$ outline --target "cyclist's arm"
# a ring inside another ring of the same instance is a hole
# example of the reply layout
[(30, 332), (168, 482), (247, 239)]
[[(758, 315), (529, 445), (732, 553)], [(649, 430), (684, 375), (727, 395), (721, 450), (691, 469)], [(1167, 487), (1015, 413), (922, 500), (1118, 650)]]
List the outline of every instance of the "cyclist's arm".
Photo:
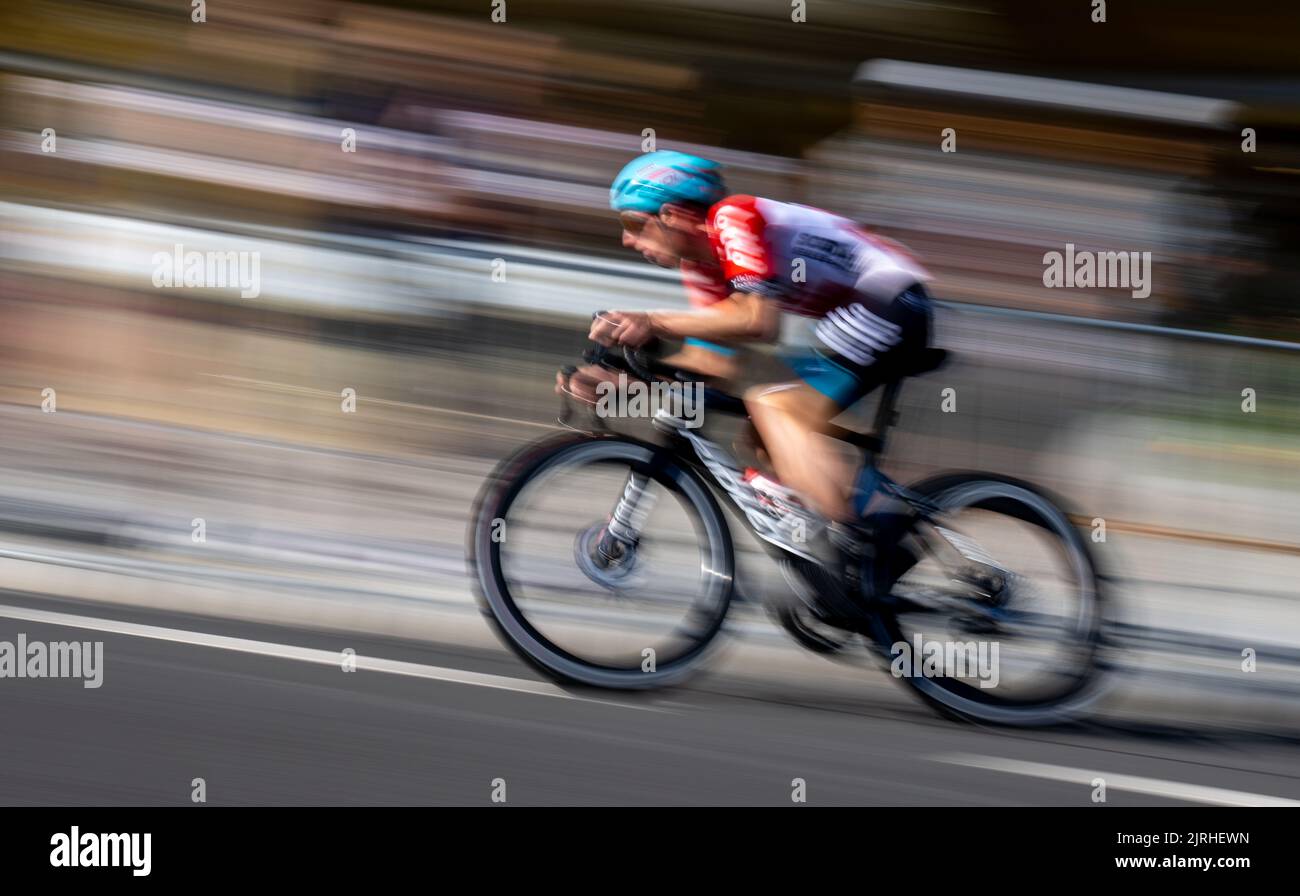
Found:
[(735, 292), (729, 297), (696, 311), (651, 311), (648, 315), (653, 335), (677, 339), (691, 337), (705, 340), (774, 342), (780, 333), (780, 310), (776, 302), (755, 293)]

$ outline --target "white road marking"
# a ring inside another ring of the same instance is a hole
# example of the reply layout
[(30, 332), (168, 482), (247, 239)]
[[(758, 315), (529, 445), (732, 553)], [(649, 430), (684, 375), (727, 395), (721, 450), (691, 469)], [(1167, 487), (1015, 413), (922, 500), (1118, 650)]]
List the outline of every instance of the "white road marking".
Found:
[[(113, 620), (4, 605), (0, 605), (0, 617), (79, 628), (102, 632), (246, 653), (337, 667), (341, 667), (342, 652), (310, 648)], [(549, 683), (409, 662), (356, 655), (357, 671), (373, 671), (466, 685), (615, 706), (622, 708), (664, 713), (669, 709), (577, 696)]]
[(1300, 801), (1277, 797), (1144, 777), (1116, 774), (1041, 763), (967, 754), (930, 757), (931, 761), (1054, 780), (1091, 787), (1094, 778), (1103, 778), (1107, 788), (1134, 792), (1184, 801), (1229, 806), (1277, 807), (1300, 807)]

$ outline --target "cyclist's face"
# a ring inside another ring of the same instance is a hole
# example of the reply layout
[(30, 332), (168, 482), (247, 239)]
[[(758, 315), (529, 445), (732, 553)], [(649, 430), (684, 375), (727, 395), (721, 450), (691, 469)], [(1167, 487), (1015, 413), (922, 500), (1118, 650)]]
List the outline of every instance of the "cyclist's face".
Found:
[(623, 227), (622, 242), (623, 246), (638, 251), (649, 261), (660, 266), (672, 268), (680, 264), (680, 254), (677, 250), (675, 234), (665, 227), (658, 216), (644, 213), (624, 212), (619, 216)]

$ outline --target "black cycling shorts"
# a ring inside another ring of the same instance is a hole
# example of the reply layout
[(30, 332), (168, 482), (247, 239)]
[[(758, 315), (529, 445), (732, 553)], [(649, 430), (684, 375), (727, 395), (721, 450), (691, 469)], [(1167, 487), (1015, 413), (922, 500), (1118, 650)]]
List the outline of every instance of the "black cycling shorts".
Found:
[(883, 383), (897, 378), (911, 355), (929, 345), (932, 331), (932, 305), (924, 288), (919, 283), (902, 292), (887, 304), (853, 303), (833, 309), (815, 327), (822, 347), (782, 358), (806, 384), (828, 397), (841, 408), (846, 408)]

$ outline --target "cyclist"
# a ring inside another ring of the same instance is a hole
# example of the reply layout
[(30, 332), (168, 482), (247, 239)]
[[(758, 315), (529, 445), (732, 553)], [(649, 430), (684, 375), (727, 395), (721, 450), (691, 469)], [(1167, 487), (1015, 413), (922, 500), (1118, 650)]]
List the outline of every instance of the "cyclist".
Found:
[(639, 156), (621, 170), (611, 186), (610, 205), (620, 216), (623, 243), (657, 265), (680, 269), (693, 309), (686, 311), (612, 311), (593, 321), (589, 338), (602, 343), (638, 346), (656, 337), (686, 340), (683, 352), (670, 363), (712, 375), (731, 375), (735, 343), (777, 340), (782, 311), (811, 318), (819, 345), (815, 350), (785, 355), (797, 379), (752, 387), (745, 394), (747, 408), (769, 456), (781, 490), (793, 491), (829, 520), (849, 525), (856, 521), (851, 492), (852, 472), (822, 430), (831, 419), (890, 377), (890, 372), (908, 353), (926, 347), (931, 333), (931, 306), (923, 285), (930, 275), (903, 247), (864, 230), (848, 219), (810, 207), (746, 195), (727, 195), (718, 163), (681, 152), (661, 151)]

